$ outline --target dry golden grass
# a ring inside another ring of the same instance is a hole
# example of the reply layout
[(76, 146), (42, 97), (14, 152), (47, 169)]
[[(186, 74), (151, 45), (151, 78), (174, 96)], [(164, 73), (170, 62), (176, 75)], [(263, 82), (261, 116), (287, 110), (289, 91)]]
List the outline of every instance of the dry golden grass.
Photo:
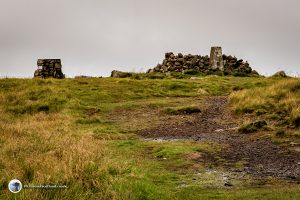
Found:
[(270, 86), (258, 88), (253, 88), (245, 90), (233, 92), (230, 96), (232, 106), (236, 112), (241, 113), (246, 113), (267, 114), (271, 116), (269, 117), (277, 118), (284, 123), (294, 126), (300, 126), (300, 79), (280, 79), (276, 82)]
[[(0, 138), (1, 143), (0, 158), (0, 162), (5, 171), (1, 172), (2, 179), (9, 180), (13, 177), (21, 179), (23, 184), (39, 185), (51, 184), (74, 186), (79, 183), (78, 187), (87, 189), (92, 187), (105, 189), (107, 187), (96, 178), (94, 173), (106, 173), (109, 160), (103, 156), (107, 150), (105, 141), (101, 140), (95, 140), (91, 134), (85, 134), (72, 127), (70, 117), (64, 114), (51, 114), (39, 113), (24, 118), (14, 119), (0, 126), (1, 133)], [(32, 190), (26, 193), (32, 199), (40, 197), (47, 197), (40, 190)], [(5, 116), (2, 111), (2, 117)], [(8, 183), (1, 183), (5, 185)]]

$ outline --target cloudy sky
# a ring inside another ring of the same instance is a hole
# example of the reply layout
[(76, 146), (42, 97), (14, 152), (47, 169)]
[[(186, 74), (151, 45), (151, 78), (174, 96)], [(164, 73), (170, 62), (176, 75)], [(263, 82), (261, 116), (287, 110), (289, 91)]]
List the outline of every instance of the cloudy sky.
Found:
[(212, 46), (222, 46), (224, 54), (233, 55), (248, 61), (252, 68), (263, 74), (271, 74), (279, 70), (284, 70), (290, 74), (300, 74), (300, 0), (182, 0), (0, 0), (0, 76), (31, 77), (36, 67), (37, 58), (61, 58), (63, 63), (63, 72), (69, 77), (79, 75), (108, 76), (113, 69), (139, 72), (154, 66), (163, 60), (164, 53), (170, 51), (176, 53), (208, 55)]

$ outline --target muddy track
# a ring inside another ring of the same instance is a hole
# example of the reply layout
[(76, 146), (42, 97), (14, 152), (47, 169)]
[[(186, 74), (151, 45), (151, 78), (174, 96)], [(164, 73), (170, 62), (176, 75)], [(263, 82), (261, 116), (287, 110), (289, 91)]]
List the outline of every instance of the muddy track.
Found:
[[(146, 138), (175, 139), (191, 139), (197, 141), (210, 141), (225, 144), (226, 148), (221, 152), (206, 156), (206, 161), (216, 166), (221, 166), (230, 171), (238, 171), (260, 176), (270, 176), (290, 179), (300, 181), (300, 153), (291, 151), (285, 147), (278, 146), (267, 139), (253, 139), (252, 135), (237, 133), (236, 128), (241, 120), (227, 108), (228, 102), (228, 98), (223, 96), (219, 97), (208, 97), (207, 99), (208, 107), (199, 114), (195, 115), (193, 120), (179, 123), (168, 123), (168, 121), (162, 122), (159, 126), (139, 131), (138, 134)], [(233, 164), (243, 161), (243, 169), (237, 169)], [(220, 158), (227, 160), (225, 162), (219, 163)]]

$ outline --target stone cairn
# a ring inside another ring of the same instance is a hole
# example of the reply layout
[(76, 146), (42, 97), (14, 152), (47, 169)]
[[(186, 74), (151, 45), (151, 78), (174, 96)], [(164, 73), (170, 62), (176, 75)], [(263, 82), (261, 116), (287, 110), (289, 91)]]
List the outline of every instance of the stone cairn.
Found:
[(200, 72), (204, 74), (210, 74), (213, 72), (221, 71), (225, 75), (241, 74), (244, 75), (250, 74), (255, 75), (259, 74), (249, 66), (248, 62), (244, 62), (242, 59), (238, 59), (235, 57), (229, 55), (229, 56), (222, 54), (222, 47), (212, 47), (210, 57), (208, 55), (204, 56), (198, 55), (190, 55), (192, 54), (184, 55), (179, 52), (177, 56), (172, 52), (165, 53), (165, 58), (162, 63), (153, 68), (148, 70), (147, 73), (156, 72), (166, 73), (169, 72), (178, 72), (187, 73), (192, 70)]
[(62, 68), (61, 61), (60, 59), (38, 59), (37, 62), (38, 69), (35, 71), (34, 76), (34, 77), (45, 78), (56, 78), (60, 79), (65, 78), (65, 76), (62, 72)]

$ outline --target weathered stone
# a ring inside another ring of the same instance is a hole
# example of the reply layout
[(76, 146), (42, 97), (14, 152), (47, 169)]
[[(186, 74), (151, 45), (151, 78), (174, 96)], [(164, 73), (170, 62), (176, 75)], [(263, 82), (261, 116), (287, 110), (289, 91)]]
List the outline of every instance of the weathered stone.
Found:
[(113, 70), (111, 73), (111, 77), (117, 77), (122, 73), (124, 72), (122, 72), (117, 70)]
[(37, 66), (43, 66), (44, 61), (42, 60), (44, 59), (38, 59), (37, 62)]
[(169, 58), (171, 54), (174, 54), (172, 52), (169, 52), (165, 53), (165, 59), (168, 59)]
[(167, 66), (162, 66), (161, 68), (163, 72), (167, 72)]
[(146, 73), (153, 73), (155, 71), (152, 69), (148, 69)]
[(61, 67), (62, 69), (61, 60), (59, 59), (38, 59), (37, 62), (38, 69), (34, 72), (34, 77), (45, 78), (57, 78), (61, 79), (66, 77), (65, 76), (62, 72)]
[(179, 62), (175, 62), (175, 66), (181, 66), (181, 63)]
[(58, 69), (62, 68), (62, 67), (61, 63), (55, 63), (54, 65), (56, 69)]
[(111, 77), (123, 78), (132, 76), (132, 74), (127, 72), (117, 71), (119, 70), (113, 70), (111, 73)]
[(218, 69), (222, 71), (224, 70), (223, 59), (222, 52), (222, 48), (220, 47), (211, 47), (210, 62), (210, 67), (213, 69)]
[(198, 61), (197, 57), (194, 57), (191, 61), (191, 65), (194, 66), (196, 65)]
[(178, 57), (177, 62), (184, 63), (184, 58), (179, 58)]

